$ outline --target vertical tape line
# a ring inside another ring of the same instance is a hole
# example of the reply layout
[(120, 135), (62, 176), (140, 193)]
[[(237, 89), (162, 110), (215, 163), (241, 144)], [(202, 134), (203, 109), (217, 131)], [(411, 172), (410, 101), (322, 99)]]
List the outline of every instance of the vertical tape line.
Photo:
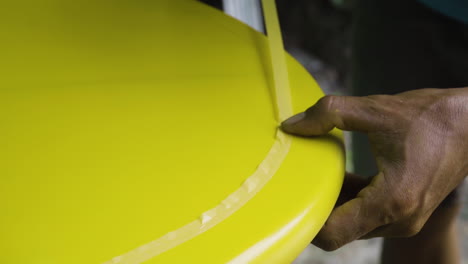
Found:
[(282, 121), (292, 115), (292, 109), (290, 92), (288, 74), (280, 28), (275, 1), (276, 0), (262, 0), (263, 11), (269, 42), (270, 54), (272, 65), (274, 84), (274, 88), (277, 112), (278, 117), (278, 121)]
[[(254, 173), (245, 180), (239, 188), (229, 195), (216, 206), (201, 214), (199, 218), (148, 243), (140, 246), (123, 254), (103, 263), (104, 264), (139, 264), (149, 260), (180, 245), (217, 225), (242, 207), (263, 188), (278, 170), (289, 151), (291, 143), (290, 137), (278, 129), (274, 143), (264, 160), (259, 165)], [(277, 117), (278, 121), (282, 121), (292, 114), (292, 110), (287, 69), (278, 18), (274, 0), (262, 0), (264, 17), (268, 35), (273, 74), (274, 78), (274, 92), (276, 103)]]

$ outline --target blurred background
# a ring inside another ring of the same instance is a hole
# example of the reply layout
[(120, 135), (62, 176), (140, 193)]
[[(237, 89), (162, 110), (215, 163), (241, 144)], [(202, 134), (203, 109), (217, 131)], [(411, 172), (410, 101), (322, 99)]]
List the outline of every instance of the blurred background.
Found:
[[(349, 94), (350, 80), (351, 38), (354, 0), (297, 0), (293, 1), (283, 0), (276, 0), (285, 48), (294, 57), (303, 65), (316, 80), (326, 94), (343, 95)], [(378, 264), (381, 249), (382, 239), (371, 239), (356, 241), (334, 252), (325, 252), (311, 245), (309, 245), (293, 264)], [(255, 0), (200, 0), (200, 1), (219, 9), (251, 26), (260, 32), (264, 32), (264, 28), (259, 1)], [(459, 238), (461, 242), (462, 264), (468, 264), (468, 208), (464, 207), (459, 217)], [(352, 153), (347, 151), (347, 170), (352, 171)], [(350, 135), (345, 135), (346, 145), (348, 150), (352, 143)], [(465, 202), (468, 195), (468, 191), (464, 190)]]

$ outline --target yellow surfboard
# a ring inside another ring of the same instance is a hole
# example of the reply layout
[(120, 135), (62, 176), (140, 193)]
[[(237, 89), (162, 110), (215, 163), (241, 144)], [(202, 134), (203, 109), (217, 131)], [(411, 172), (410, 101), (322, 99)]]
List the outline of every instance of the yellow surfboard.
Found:
[[(186, 0), (120, 1), (98, 0), (19, 0), (3, 2), (0, 15), (0, 264), (169, 263), (289, 263), (302, 251), (323, 225), (338, 196), (344, 172), (344, 161), (341, 143), (333, 137), (301, 138), (283, 134), (277, 129), (280, 119), (276, 84), (267, 37), (217, 10), (195, 1)], [(288, 94), (292, 113), (303, 111), (323, 95), (316, 83), (298, 63), (287, 55)]]

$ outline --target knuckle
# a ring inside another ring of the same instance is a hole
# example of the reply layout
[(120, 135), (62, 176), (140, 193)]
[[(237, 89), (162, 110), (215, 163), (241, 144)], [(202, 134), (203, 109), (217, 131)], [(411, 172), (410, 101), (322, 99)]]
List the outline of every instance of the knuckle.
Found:
[(317, 235), (313, 241), (313, 244), (318, 247), (325, 251), (333, 251), (339, 248), (343, 245), (342, 240), (337, 234), (333, 234), (332, 232), (328, 231), (326, 225)]
[(325, 240), (320, 240), (320, 241), (316, 243), (316, 247), (317, 246), (323, 250), (329, 252), (337, 250), (339, 247), (340, 249), (340, 245), (337, 240), (333, 239), (323, 239)]
[(405, 225), (402, 231), (402, 236), (407, 237), (411, 237), (417, 235), (421, 230), (423, 226), (423, 225), (418, 223), (412, 222), (414, 223), (410, 223), (406, 225)]
[(322, 111), (327, 111), (325, 112), (331, 111), (334, 107), (336, 100), (337, 96), (329, 95), (327, 95), (323, 97), (317, 102), (317, 108)]
[(316, 115), (322, 117), (326, 117), (328, 121), (334, 124), (334, 126), (343, 127), (343, 122), (340, 117), (339, 113), (343, 109), (344, 97), (340, 96), (326, 95), (319, 100), (314, 106), (306, 111), (306, 115)]
[(380, 215), (379, 224), (384, 225), (392, 224), (393, 223), (397, 222), (400, 217), (400, 216), (393, 211), (391, 210), (383, 210)]
[(395, 221), (402, 218), (406, 218), (412, 216), (414, 213), (416, 209), (416, 204), (413, 199), (407, 196), (403, 196), (399, 195), (401, 196), (395, 196), (390, 204), (390, 209), (389, 207), (390, 214), (392, 214), (393, 221)]
[[(458, 127), (461, 120), (466, 120), (465, 118), (467, 111), (466, 103), (462, 102), (458, 96), (446, 96), (439, 97), (429, 106), (427, 111), (429, 118), (432, 118), (436, 128), (440, 129), (446, 133), (450, 133), (457, 130), (456, 128)], [(448, 116), (451, 118), (446, 118)]]
[(456, 109), (456, 106), (459, 105), (458, 100), (460, 100), (456, 97), (448, 96), (440, 96), (442, 97), (437, 97), (437, 99), (430, 105), (429, 109), (436, 113), (449, 113), (454, 112), (454, 109)]

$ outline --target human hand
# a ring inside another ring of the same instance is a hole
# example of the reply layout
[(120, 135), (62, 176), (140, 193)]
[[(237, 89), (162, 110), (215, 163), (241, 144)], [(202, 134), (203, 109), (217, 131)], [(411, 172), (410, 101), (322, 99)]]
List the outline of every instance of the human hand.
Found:
[(335, 127), (343, 130), (364, 132), (368, 135), (378, 167), (379, 173), (353, 198), (335, 208), (326, 223), (313, 242), (317, 246), (327, 251), (334, 250), (356, 239), (378, 237), (409, 237), (418, 233), (432, 213), (446, 196), (459, 185), (468, 174), (468, 88), (456, 89), (428, 89), (416, 90), (394, 95), (379, 95), (363, 97), (327, 96), (321, 99), (314, 106), (282, 123), (282, 129), (289, 133), (304, 136), (316, 136), (325, 134)]

